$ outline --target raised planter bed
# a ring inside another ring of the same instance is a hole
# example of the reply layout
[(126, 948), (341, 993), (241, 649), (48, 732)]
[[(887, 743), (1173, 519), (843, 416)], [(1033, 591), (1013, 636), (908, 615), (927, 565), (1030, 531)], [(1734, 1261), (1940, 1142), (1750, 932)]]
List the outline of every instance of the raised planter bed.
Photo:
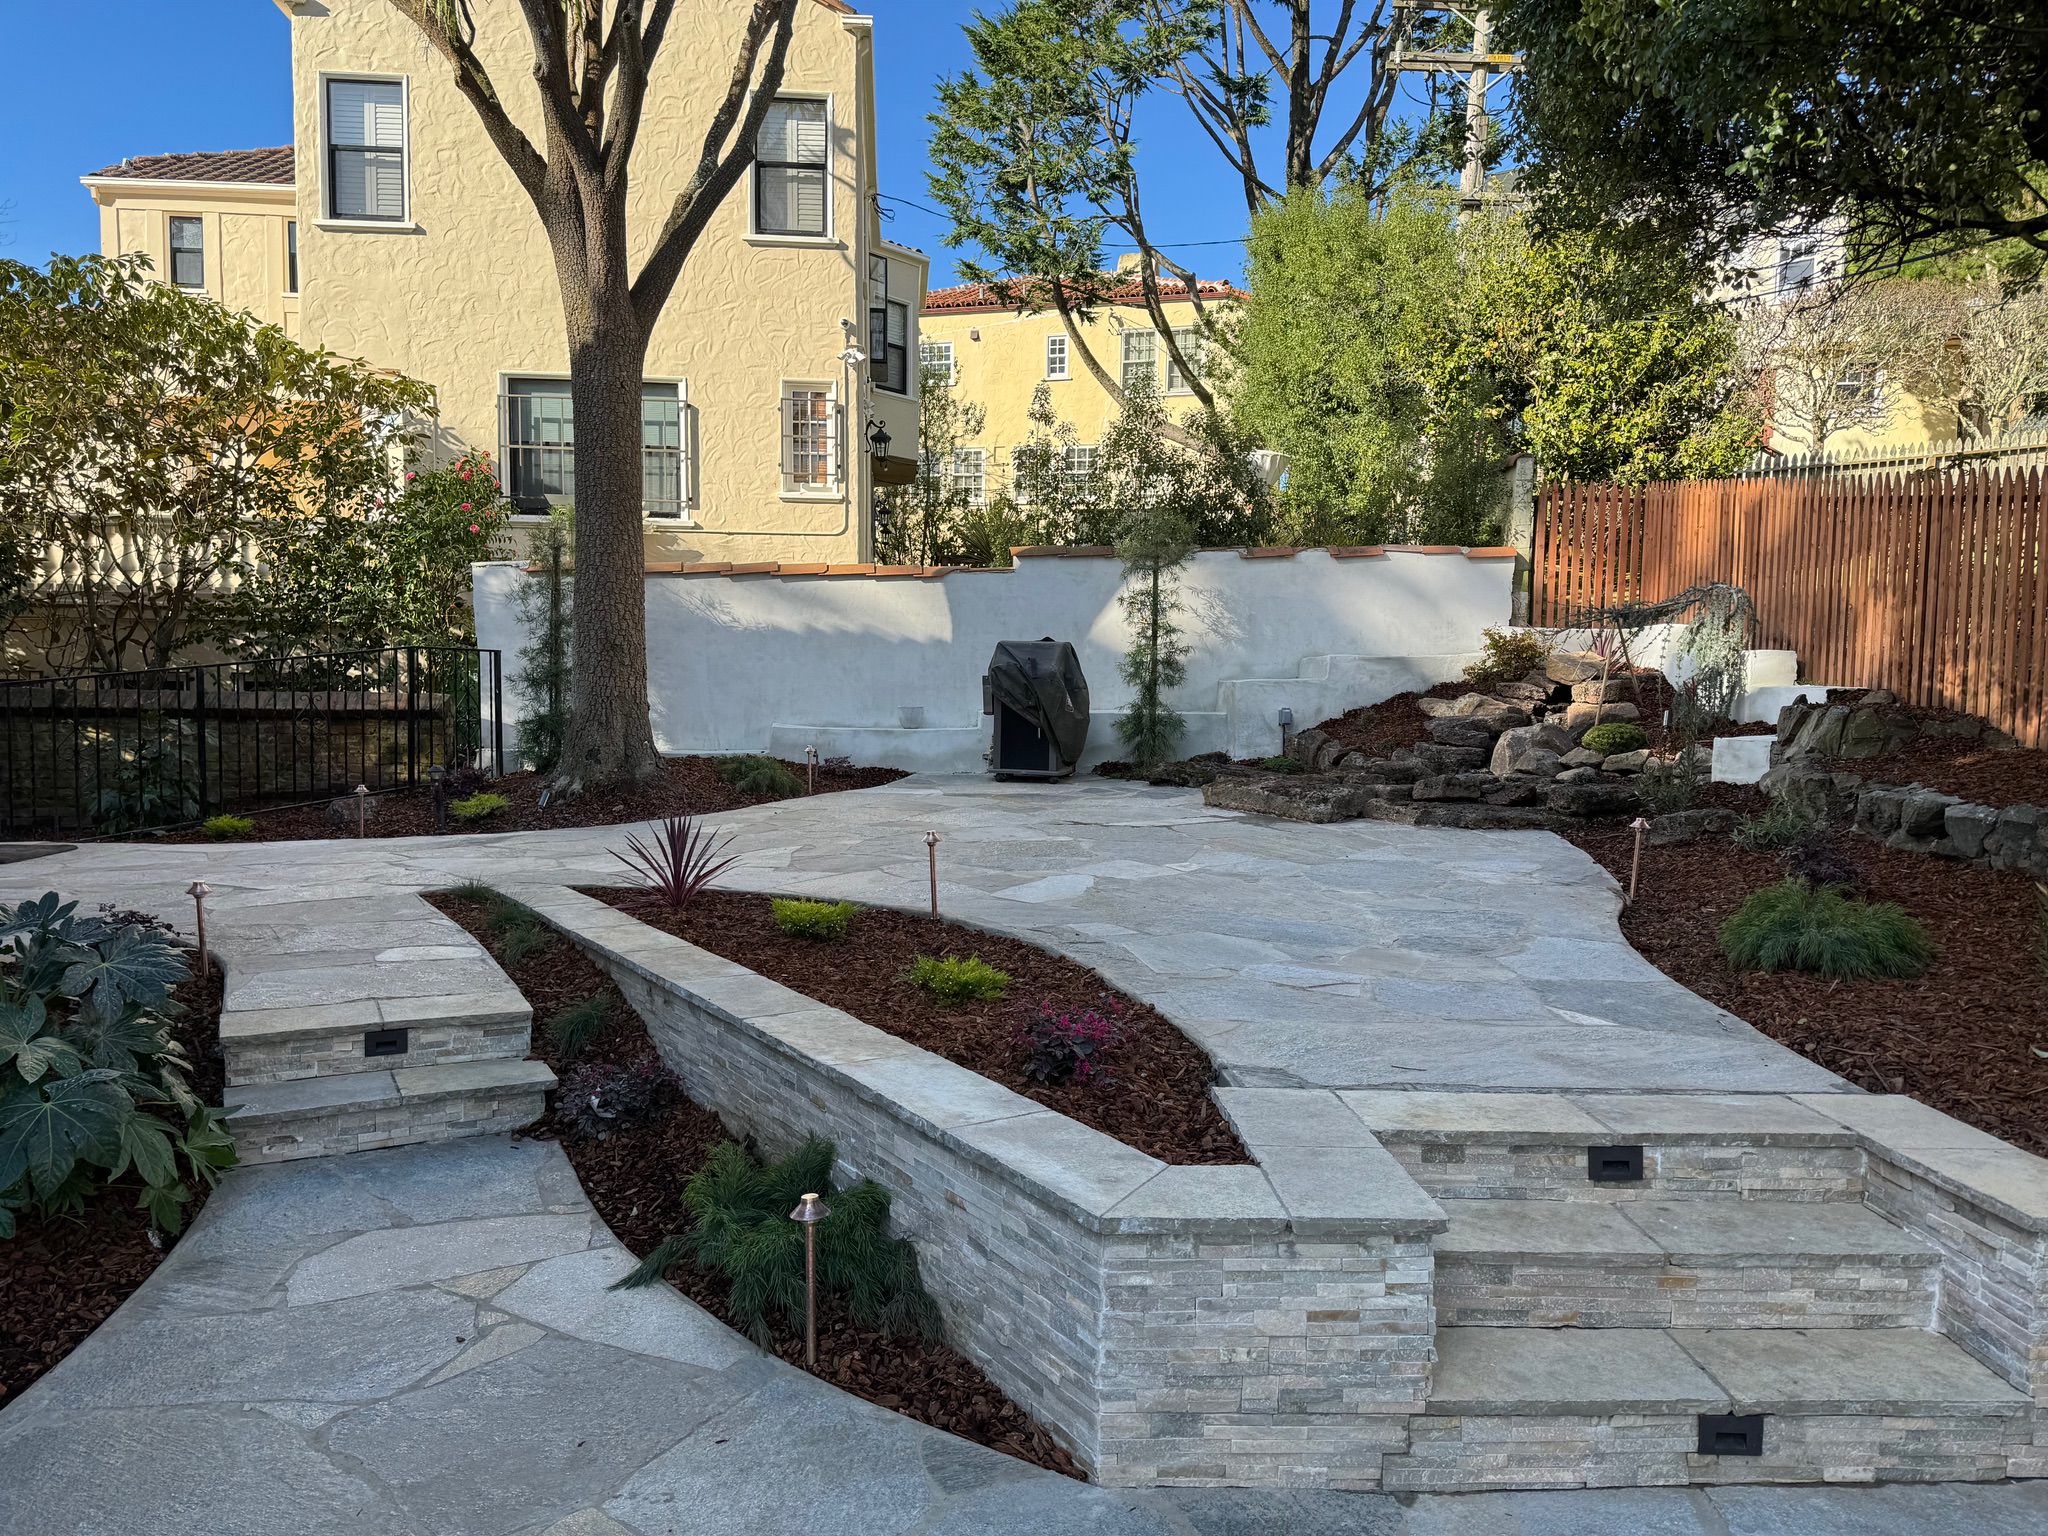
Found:
[[(769, 896), (713, 890), (701, 894), (682, 915), (667, 911), (642, 889), (612, 888), (589, 891), (607, 904), (968, 1069), (1162, 1161), (1179, 1165), (1242, 1164), (1249, 1158), (1209, 1095), (1216, 1074), (1207, 1056), (1156, 1011), (1117, 992), (1091, 970), (1025, 942), (925, 916), (872, 907), (859, 910), (847, 939), (830, 943), (786, 934), (774, 923)], [(1058, 1013), (1105, 1012), (1120, 1020), (1118, 1043), (1103, 1058), (1104, 1070), (1090, 1080), (1051, 1086), (1031, 1080), (1024, 1071), (1029, 1050), (1018, 1039), (1018, 1026), (1044, 1006)], [(1009, 974), (1012, 984), (1004, 1000), (944, 1005), (904, 976), (919, 955), (977, 957)]]
[[(560, 1142), (592, 1204), (626, 1248), (642, 1258), (670, 1235), (688, 1227), (682, 1189), (714, 1144), (736, 1138), (715, 1112), (692, 1101), (662, 1063), (648, 1032), (609, 976), (574, 945), (560, 938), (516, 959), (508, 955), (499, 936), (481, 921), (481, 907), (443, 892), (425, 897), (489, 949), (531, 1005), (537, 1025), (595, 996), (607, 1001), (613, 1022), (579, 1053), (566, 1054), (540, 1026), (534, 1030), (534, 1053), (561, 1077), (594, 1062), (658, 1071), (664, 1082), (647, 1114), (600, 1140), (579, 1134), (552, 1108), (528, 1134)], [(839, 1298), (820, 1299), (819, 1377), (877, 1404), (1054, 1471), (1075, 1475), (1072, 1459), (978, 1368), (944, 1343), (884, 1333), (855, 1323)], [(667, 1282), (720, 1319), (733, 1324), (727, 1279), (704, 1266), (685, 1261), (668, 1270)], [(802, 1334), (778, 1327), (772, 1351), (790, 1365), (803, 1366)]]

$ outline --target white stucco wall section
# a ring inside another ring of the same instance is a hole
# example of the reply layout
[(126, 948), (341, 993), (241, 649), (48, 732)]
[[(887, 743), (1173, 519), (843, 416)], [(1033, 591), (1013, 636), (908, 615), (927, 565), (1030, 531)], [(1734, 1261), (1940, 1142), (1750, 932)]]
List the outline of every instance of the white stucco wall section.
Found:
[[(905, 574), (650, 574), (646, 580), (651, 707), (656, 741), (666, 753), (764, 751), (797, 758), (807, 744), (866, 764), (978, 772), (988, 741), (979, 681), (998, 641), (1052, 636), (1075, 644), (1091, 690), (1094, 720), (1084, 764), (1119, 756), (1112, 720), (1130, 696), (1116, 669), (1131, 639), (1119, 608), (1120, 566), (1106, 555), (1023, 556), (1011, 570)], [(1457, 675), (1479, 650), (1481, 630), (1508, 622), (1513, 561), (1488, 552), (1391, 549), (1371, 555), (1202, 553), (1183, 573), (1183, 628), (1190, 646), (1187, 681), (1174, 696), (1188, 723), (1185, 751), (1261, 755), (1279, 750), (1278, 711), (1291, 707), (1296, 726)], [(473, 569), (479, 643), (505, 652), (510, 714), (521, 634), (514, 596), (525, 575), (514, 563), (483, 563)]]

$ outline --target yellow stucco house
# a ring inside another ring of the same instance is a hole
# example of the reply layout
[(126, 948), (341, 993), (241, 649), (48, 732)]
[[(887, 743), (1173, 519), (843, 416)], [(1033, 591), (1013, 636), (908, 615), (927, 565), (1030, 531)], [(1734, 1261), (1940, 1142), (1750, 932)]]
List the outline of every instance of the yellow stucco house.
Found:
[[(539, 219), (436, 53), (388, 0), (274, 0), (291, 19), (295, 146), (285, 149), (142, 157), (84, 178), (100, 208), (104, 252), (146, 251), (159, 275), (291, 328), (303, 341), (432, 383), (438, 394), (435, 453), (489, 452), (528, 524), (575, 496), (574, 426), (558, 286)], [(911, 478), (917, 431), (917, 317), (926, 289), (927, 258), (883, 238), (876, 199), (873, 21), (839, 0), (800, 0), (782, 84), (761, 133), (757, 162), (699, 240), (650, 341), (643, 392), (643, 469), (649, 563), (872, 560), (874, 486)], [(694, 161), (711, 104), (723, 95), (749, 4), (718, 0), (692, 11), (692, 36), (658, 65), (635, 154), (630, 228), (648, 245)], [(515, 0), (473, 0), (480, 55), (534, 141), (542, 137), (525, 26)]]
[[(1057, 416), (1075, 430), (1075, 443), (1067, 450), (1070, 472), (1080, 476), (1092, 469), (1095, 447), (1119, 414), (1115, 399), (1089, 371), (1055, 310), (1027, 313), (1002, 301), (986, 284), (970, 283), (932, 290), (926, 295), (919, 325), (921, 362), (946, 371), (959, 398), (983, 411), (983, 430), (957, 448), (949, 472), (971, 502), (977, 505), (1011, 485), (1011, 450), (1031, 435), (1028, 413), (1036, 390), (1044, 383)], [(1090, 351), (1112, 376), (1127, 382), (1148, 378), (1170, 414), (1181, 418), (1196, 409), (1196, 399), (1173, 365), (1145, 307), (1139, 282), (1134, 277), (1110, 290), (1109, 301), (1080, 329)], [(1167, 283), (1165, 309), (1184, 355), (1195, 356), (1199, 332), (1195, 300), (1181, 283)], [(1201, 282), (1196, 294), (1213, 311), (1243, 297), (1230, 283)]]

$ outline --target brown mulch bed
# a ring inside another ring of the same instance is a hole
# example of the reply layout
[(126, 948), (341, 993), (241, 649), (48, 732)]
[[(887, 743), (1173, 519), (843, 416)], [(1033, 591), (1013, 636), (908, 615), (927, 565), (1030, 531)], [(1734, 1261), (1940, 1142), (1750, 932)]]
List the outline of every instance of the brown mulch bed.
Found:
[[(972, 1363), (940, 1341), (887, 1334), (855, 1322), (841, 1297), (820, 1296), (816, 1376), (876, 1404), (1055, 1472), (1081, 1477), (1068, 1453)], [(627, 1249), (642, 1257), (688, 1223), (681, 1190), (715, 1144), (734, 1139), (716, 1114), (690, 1101), (667, 1073), (651, 1113), (599, 1142), (565, 1127), (552, 1112), (526, 1134), (560, 1142), (593, 1206)], [(523, 959), (508, 961), (496, 936), (482, 923), (483, 908), (443, 893), (426, 898), (489, 948), (534, 1008), (534, 1054), (565, 1079), (581, 1064), (597, 1062), (660, 1068), (659, 1056), (637, 1016), (608, 977), (571, 942), (557, 937)], [(613, 1023), (573, 1061), (565, 1056), (542, 1028), (544, 1021), (597, 993), (608, 999)], [(729, 1283), (721, 1274), (686, 1261), (667, 1270), (667, 1282), (730, 1326)], [(778, 1326), (772, 1351), (784, 1362), (803, 1369), (802, 1331)]]
[[(1744, 973), (1729, 967), (1715, 940), (1718, 927), (1750, 893), (1784, 877), (1775, 855), (1745, 853), (1723, 837), (1643, 850), (1638, 899), (1622, 913), (1621, 928), (1638, 951), (1674, 980), (1743, 1018), (1777, 1041), (1869, 1091), (1904, 1094), (2038, 1154), (2048, 1155), (2048, 1061), (2035, 1052), (2048, 1050), (2048, 972), (2040, 894), (2023, 874), (1985, 870), (1838, 832), (1838, 847), (1864, 872), (1869, 897), (1896, 902), (1926, 925), (1936, 958), (1922, 978), (1849, 982), (1800, 973)], [(1626, 884), (1633, 839), (1624, 825), (1593, 825), (1565, 834)]]
[[(1024, 942), (926, 916), (862, 907), (844, 941), (824, 942), (784, 934), (774, 921), (769, 896), (712, 890), (700, 894), (678, 918), (642, 889), (608, 888), (589, 892), (623, 911), (969, 1069), (1166, 1163), (1188, 1165), (1244, 1164), (1251, 1160), (1208, 1094), (1216, 1073), (1207, 1055), (1158, 1012), (1113, 990), (1093, 970)], [(1042, 1005), (1062, 1014), (1116, 1010), (1121, 1019), (1119, 1043), (1104, 1056), (1105, 1071), (1089, 1081), (1046, 1086), (1023, 1074), (1030, 1048), (1018, 1039), (1020, 1022), (1036, 1016)], [(1004, 1000), (946, 1005), (903, 978), (919, 955), (977, 957), (1012, 977)]]
[[(468, 827), (449, 818), (449, 834), (488, 833), (613, 825), (684, 814), (725, 811), (764, 803), (769, 797), (744, 794), (719, 778), (715, 756), (663, 757), (656, 777), (639, 787), (590, 791), (573, 799), (554, 797), (545, 806), (540, 803), (549, 776), (525, 771), (486, 782), (482, 788), (509, 797), (511, 807)], [(341, 818), (323, 801), (316, 805), (248, 812), (256, 828), (243, 842), (355, 837), (353, 811)], [(397, 791), (378, 796), (366, 820), (367, 835), (375, 837), (435, 835), (433, 799), (426, 791)], [(817, 794), (873, 787), (904, 777), (904, 772), (886, 768), (820, 765), (816, 775)], [(211, 842), (195, 829), (147, 840), (178, 842)], [(804, 763), (784, 763), (801, 783), (805, 777)]]
[[(71, 1352), (142, 1284), (164, 1259), (174, 1239), (159, 1247), (150, 1242), (150, 1219), (135, 1203), (141, 1186), (132, 1174), (92, 1198), (79, 1215), (42, 1218), (22, 1212), (14, 1238), (0, 1241), (0, 1406), (7, 1404)], [(191, 1085), (203, 1103), (220, 1104), (224, 1078), (217, 1031), (223, 980), (217, 968), (204, 983), (192, 976), (174, 992), (185, 1011), (172, 1028), (185, 1045), (193, 1067)], [(184, 1209), (187, 1229), (205, 1203), (208, 1191), (197, 1187)]]
[[(2048, 750), (1996, 747), (1958, 735), (1935, 734), (1922, 737), (1897, 750), (1877, 757), (1827, 759), (1827, 768), (1883, 783), (1915, 784), (1995, 808), (2018, 804), (2048, 804)], [(1957, 712), (1895, 705), (1884, 708), (1885, 715), (1937, 726), (1977, 720)], [(1858, 702), (1861, 694), (1833, 693), (1830, 702)]]

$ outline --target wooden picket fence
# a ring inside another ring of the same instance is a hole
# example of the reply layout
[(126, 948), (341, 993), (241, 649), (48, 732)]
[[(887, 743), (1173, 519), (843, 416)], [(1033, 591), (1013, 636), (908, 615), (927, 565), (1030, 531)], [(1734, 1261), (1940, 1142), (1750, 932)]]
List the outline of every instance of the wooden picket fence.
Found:
[(1979, 469), (1961, 473), (1728, 479), (1642, 486), (1552, 485), (1539, 495), (1533, 548), (1532, 621), (1544, 627), (1577, 625), (1591, 609), (1624, 601), (1658, 601), (1705, 582), (1724, 581), (1746, 588), (1757, 608), (1760, 647), (1796, 650), (1803, 679), (1834, 686), (1889, 688), (1909, 703), (1980, 714), (2029, 746), (2048, 746), (2048, 506), (2041, 469)]

